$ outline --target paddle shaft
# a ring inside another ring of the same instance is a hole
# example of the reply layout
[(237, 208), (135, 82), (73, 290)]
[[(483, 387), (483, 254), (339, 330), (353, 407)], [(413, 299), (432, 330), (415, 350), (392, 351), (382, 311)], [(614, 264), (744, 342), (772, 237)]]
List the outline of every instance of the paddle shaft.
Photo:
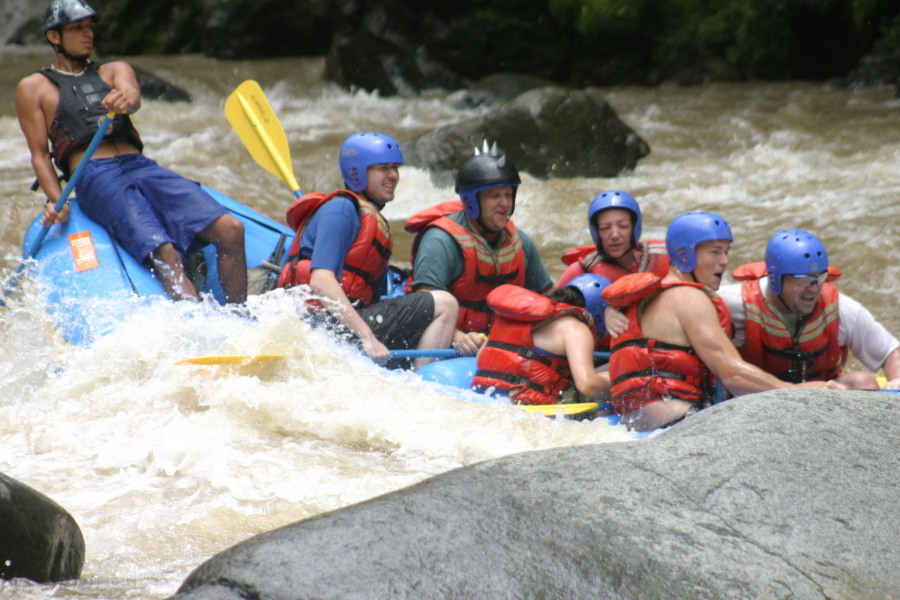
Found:
[[(460, 356), (456, 349), (451, 348), (447, 349), (411, 349), (407, 350), (401, 349), (389, 350), (391, 358), (451, 358)], [(594, 353), (594, 357), (599, 359), (608, 360), (610, 355), (609, 352), (598, 351)]]
[[(54, 207), (55, 212), (59, 213), (67, 201), (71, 193), (81, 178), (85, 167), (93, 154), (105, 136), (106, 131), (115, 115), (108, 112), (103, 119), (85, 151), (74, 172), (69, 179)], [(42, 229), (33, 243), (23, 261), (16, 270), (15, 274), (6, 281), (3, 286), (3, 297), (9, 296), (13, 287), (17, 284), (18, 279), (26, 266), (26, 261), (34, 257), (40, 249), (49, 231), (51, 225), (44, 225)], [(5, 302), (0, 297), (0, 307), (5, 306)]]
[[(102, 141), (105, 135), (107, 129), (115, 115), (114, 113), (108, 113), (100, 123), (97, 131), (90, 142), (74, 172), (69, 179), (54, 207), (55, 212), (60, 212), (67, 201), (71, 193), (82, 177), (85, 168), (96, 149)], [(49, 230), (50, 225), (45, 225), (32, 245), (26, 258), (33, 258), (39, 250)]]
[[(229, 355), (196, 357), (183, 360), (178, 364), (230, 364), (241, 361), (245, 362), (257, 360), (270, 360), (281, 359), (285, 355), (275, 354), (266, 355)], [(460, 356), (456, 349), (450, 348), (448, 349), (395, 349), (389, 351), (391, 358), (455, 358)], [(595, 352), (593, 357), (601, 359), (609, 359), (609, 352)]]

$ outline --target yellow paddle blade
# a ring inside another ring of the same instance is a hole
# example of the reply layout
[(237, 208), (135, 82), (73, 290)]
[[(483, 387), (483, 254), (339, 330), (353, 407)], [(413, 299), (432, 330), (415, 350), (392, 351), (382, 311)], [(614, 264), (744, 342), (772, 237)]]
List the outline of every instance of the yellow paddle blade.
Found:
[(227, 98), (225, 106), (226, 117), (240, 138), (250, 154), (259, 165), (285, 182), (297, 196), (301, 188), (294, 177), (287, 138), (283, 129), (259, 84), (251, 79), (240, 84)]
[(179, 361), (174, 364), (179, 365), (199, 365), (203, 366), (218, 365), (258, 365), (270, 363), (282, 359), (284, 355), (274, 354), (262, 354), (260, 355), (232, 355), (204, 356), (185, 359)]
[(560, 404), (538, 405), (517, 405), (522, 409), (530, 413), (534, 413), (538, 412), (548, 416), (553, 416), (559, 414), (570, 415), (594, 412), (600, 408), (597, 402), (590, 403), (576, 403)]

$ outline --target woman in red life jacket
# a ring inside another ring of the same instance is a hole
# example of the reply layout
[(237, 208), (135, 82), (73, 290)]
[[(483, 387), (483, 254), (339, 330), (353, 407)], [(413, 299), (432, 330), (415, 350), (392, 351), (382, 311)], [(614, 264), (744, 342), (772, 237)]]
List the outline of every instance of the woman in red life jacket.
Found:
[(563, 286), (579, 275), (588, 272), (603, 276), (612, 282), (627, 274), (642, 272), (653, 272), (663, 278), (667, 273), (669, 264), (664, 241), (641, 242), (642, 216), (638, 202), (631, 194), (618, 190), (610, 190), (598, 194), (588, 206), (588, 225), (594, 244), (574, 248), (563, 254), (562, 261), (568, 266), (556, 283), (557, 287)]
[(603, 312), (607, 305), (600, 294), (610, 281), (598, 275), (586, 274), (544, 296), (517, 286), (503, 285), (488, 293), (487, 302), (497, 316), (477, 360), (478, 369), (472, 385), (477, 388), (505, 391), (518, 404), (551, 404), (559, 402), (559, 394), (573, 385), (582, 395), (594, 399), (605, 397), (609, 389), (608, 374), (595, 372), (593, 356), (596, 337), (604, 335)]

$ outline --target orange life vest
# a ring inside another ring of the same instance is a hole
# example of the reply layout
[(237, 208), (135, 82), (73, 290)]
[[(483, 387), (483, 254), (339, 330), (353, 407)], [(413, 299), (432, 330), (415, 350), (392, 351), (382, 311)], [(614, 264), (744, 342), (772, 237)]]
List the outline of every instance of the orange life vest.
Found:
[(285, 288), (310, 283), (310, 257), (301, 257), (299, 253), (301, 238), (304, 230), (315, 211), (328, 201), (341, 196), (352, 200), (360, 216), (360, 229), (345, 257), (340, 280), (342, 289), (351, 301), (362, 306), (367, 306), (372, 303), (374, 296), (374, 286), (387, 269), (393, 246), (392, 237), (388, 223), (375, 204), (347, 190), (339, 190), (329, 194), (321, 193), (306, 194), (292, 204), (286, 212), (287, 224), (297, 232), (292, 243), (288, 260), (280, 274), (278, 285)]
[(459, 302), (458, 329), (464, 332), (488, 332), (494, 317), (486, 302), (487, 294), (502, 284), (523, 285), (525, 280), (525, 258), (521, 239), (512, 221), (508, 221), (504, 230), (504, 241), (500, 248), (494, 250), (480, 237), (463, 225), (447, 216), (464, 211), (462, 201), (455, 200), (441, 203), (417, 213), (408, 219), (405, 224), (406, 231), (416, 234), (411, 251), (411, 260), (414, 265), (419, 242), (423, 233), (430, 227), (438, 227), (451, 235), (459, 248), (464, 261), (464, 271), (456, 281), (450, 283), (448, 290)]
[(567, 304), (555, 302), (546, 297), (521, 287), (510, 285), (502, 285), (487, 294), (487, 304), (498, 315), (490, 330), (487, 342), (478, 354), (477, 364), (478, 368), (472, 382), (473, 387), (484, 389), (492, 387), (501, 390), (514, 391), (516, 403), (533, 404), (552, 404), (558, 402), (558, 394), (572, 385), (572, 379), (567, 357), (539, 352), (535, 347), (532, 332), (536, 325), (568, 315), (576, 317), (590, 325), (592, 319), (583, 309)]
[(668, 398), (683, 400), (703, 406), (714, 402), (716, 379), (690, 346), (671, 344), (646, 337), (641, 329), (638, 314), (643, 299), (668, 288), (684, 285), (701, 289), (707, 293), (716, 308), (720, 323), (727, 336), (731, 334), (730, 316), (724, 303), (713, 291), (699, 283), (685, 282), (661, 283), (661, 278), (652, 273), (641, 273), (622, 278), (605, 289), (602, 295), (614, 306), (627, 306), (628, 329), (616, 339), (609, 363), (609, 370), (612, 387), (612, 403), (616, 413), (626, 415), (650, 403)]
[[(839, 292), (837, 287), (827, 283), (822, 285), (818, 302), (812, 314), (803, 319), (799, 331), (792, 333), (779, 315), (770, 308), (756, 278), (760, 272), (753, 266), (744, 265), (736, 271), (743, 281), (741, 287), (746, 316), (745, 325), (745, 340), (739, 351), (745, 360), (787, 382), (798, 383), (814, 380), (827, 381), (838, 377), (842, 372), (849, 353), (849, 346), (839, 346)], [(840, 272), (830, 271), (829, 280), (838, 279)]]
[(562, 262), (567, 265), (579, 263), (582, 271), (575, 276), (585, 273), (593, 273), (603, 276), (611, 282), (631, 273), (650, 272), (657, 274), (660, 278), (665, 277), (669, 268), (669, 262), (665, 241), (649, 241), (640, 243), (638, 247), (631, 250), (636, 261), (635, 266), (630, 269), (625, 269), (612, 260), (601, 257), (595, 246), (591, 245), (576, 247), (566, 252), (562, 257)]

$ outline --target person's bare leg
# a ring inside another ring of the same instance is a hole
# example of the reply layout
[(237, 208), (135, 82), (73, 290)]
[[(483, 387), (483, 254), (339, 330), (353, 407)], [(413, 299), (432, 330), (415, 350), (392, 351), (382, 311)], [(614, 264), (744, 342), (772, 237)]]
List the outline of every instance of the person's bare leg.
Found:
[(230, 214), (221, 216), (200, 233), (200, 237), (217, 247), (217, 259), (219, 283), (224, 291), (226, 302), (240, 304), (245, 303), (247, 296), (247, 271), (243, 223)]
[[(458, 303), (454, 296), (447, 291), (439, 290), (429, 290), (425, 292), (433, 295), (435, 305), (433, 319), (420, 338), (417, 348), (422, 350), (431, 349), (442, 349), (450, 347), (455, 329), (458, 316)], [(415, 370), (437, 359), (433, 357), (421, 357), (414, 360)]]
[(149, 258), (154, 270), (161, 282), (169, 297), (173, 300), (181, 300), (200, 301), (193, 285), (185, 273), (181, 257), (172, 243), (165, 243), (158, 247), (150, 254)]
[(625, 415), (622, 420), (630, 429), (640, 432), (651, 431), (684, 417), (693, 404), (685, 401), (672, 399), (665, 399), (650, 403), (637, 410)]

